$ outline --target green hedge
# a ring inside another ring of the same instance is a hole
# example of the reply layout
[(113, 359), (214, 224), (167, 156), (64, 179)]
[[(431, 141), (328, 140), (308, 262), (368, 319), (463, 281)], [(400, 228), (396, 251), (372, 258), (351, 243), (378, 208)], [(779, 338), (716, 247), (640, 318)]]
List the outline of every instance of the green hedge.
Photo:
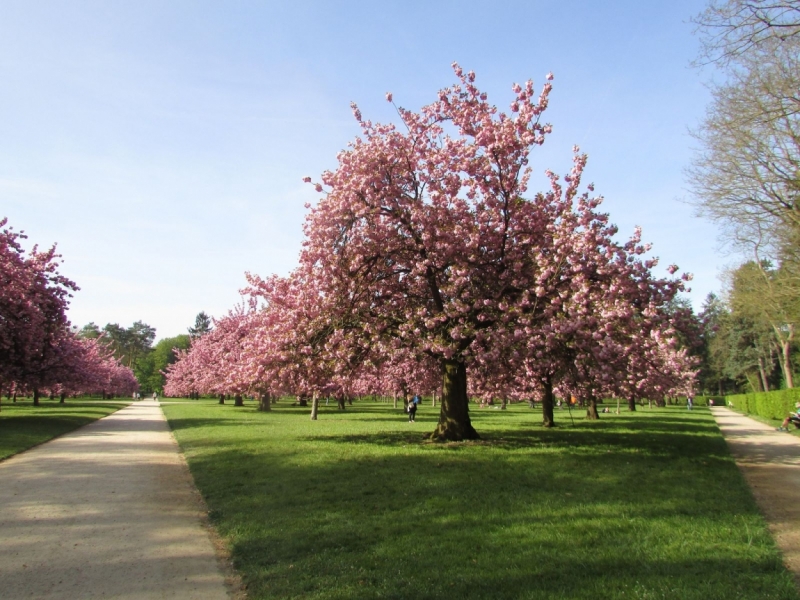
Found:
[(770, 419), (783, 419), (789, 413), (795, 411), (795, 403), (800, 401), (800, 388), (782, 390), (725, 396), (728, 405), (737, 410), (746, 414), (753, 414)]

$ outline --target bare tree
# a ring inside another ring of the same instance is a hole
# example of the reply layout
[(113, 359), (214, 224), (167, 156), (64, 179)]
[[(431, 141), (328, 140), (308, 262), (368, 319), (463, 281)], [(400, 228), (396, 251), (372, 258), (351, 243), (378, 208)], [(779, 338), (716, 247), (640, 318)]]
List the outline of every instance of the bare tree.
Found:
[(800, 37), (777, 46), (769, 53), (754, 52), (739, 59), (740, 68), (732, 70), (728, 81), (712, 88), (713, 98), (701, 127), (693, 133), (701, 145), (687, 174), (700, 214), (718, 222), (730, 242), (738, 245), (744, 242), (749, 247), (756, 244), (774, 260), (795, 259), (800, 263), (800, 164)]
[(696, 32), (700, 35), (702, 46), (698, 64), (715, 63), (726, 66), (755, 51), (762, 51), (767, 47), (771, 48), (780, 43), (800, 37), (800, 0), (712, 0), (706, 10), (692, 20), (696, 26)]

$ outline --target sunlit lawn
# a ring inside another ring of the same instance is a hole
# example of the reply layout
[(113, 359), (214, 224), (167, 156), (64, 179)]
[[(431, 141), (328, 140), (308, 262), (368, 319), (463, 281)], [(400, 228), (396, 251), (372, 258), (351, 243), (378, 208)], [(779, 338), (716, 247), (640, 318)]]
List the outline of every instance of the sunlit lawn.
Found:
[(799, 598), (791, 579), (707, 409), (641, 409), (636, 413), (604, 414), (599, 422), (587, 422), (577, 412), (573, 427), (566, 411), (557, 411), (558, 429), (540, 428), (541, 414), (525, 405), (512, 405), (508, 411), (473, 408), (472, 417), (482, 441), (443, 445), (426, 442), (424, 435), (434, 429), (438, 409), (422, 406), (413, 425), (388, 403), (358, 402), (343, 412), (323, 405), (318, 422), (309, 421), (309, 408), (292, 407), (284, 400), (272, 412), (258, 413), (252, 401), (243, 408), (205, 400), (164, 405), (165, 411), (210, 508), (212, 520), (229, 543), (251, 598), (612, 598), (746, 599)]
[(4, 396), (0, 409), (0, 460), (85, 425), (114, 412), (126, 405), (128, 401), (110, 401), (79, 399), (67, 399), (63, 405), (57, 400), (41, 399), (38, 407), (34, 407), (30, 398), (19, 399), (16, 403), (7, 401)]

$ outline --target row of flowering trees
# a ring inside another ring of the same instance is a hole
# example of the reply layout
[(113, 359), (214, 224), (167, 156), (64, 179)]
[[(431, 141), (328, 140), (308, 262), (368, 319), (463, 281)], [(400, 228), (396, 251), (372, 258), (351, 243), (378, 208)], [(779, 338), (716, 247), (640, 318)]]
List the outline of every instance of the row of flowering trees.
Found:
[(69, 394), (94, 392), (129, 394), (136, 390), (138, 386), (132, 372), (118, 363), (107, 349), (95, 339), (82, 339), (72, 331), (66, 313), (71, 293), (78, 289), (76, 284), (58, 273), (59, 257), (54, 247), (42, 252), (36, 246), (26, 254), (20, 242), (27, 237), (7, 226), (7, 219), (1, 219), (0, 228), (0, 394), (32, 394), (36, 405), (41, 393), (59, 395), (62, 400)]
[(297, 269), (287, 277), (248, 275), (250, 301), (219, 320), (213, 333), (196, 341), (169, 373), (166, 393), (185, 394), (191, 391), (274, 394), (289, 392), (313, 397), (312, 416), (320, 394), (440, 392), (440, 418), (433, 437), (445, 441), (477, 438), (469, 417), (469, 397), (541, 399), (545, 426), (552, 426), (554, 395), (580, 397), (596, 418), (596, 400), (612, 393), (633, 401), (690, 389), (694, 375), (691, 361), (680, 347), (670, 306), (688, 278), (656, 278), (651, 271), (658, 261), (644, 258), (650, 247), (641, 243), (639, 230), (625, 244), (614, 240), (617, 230), (598, 209), (601, 199), (579, 189), (586, 158), (576, 147), (572, 171), (562, 179), (548, 171), (549, 190), (528, 195), (530, 153), (552, 129), (540, 119), (548, 104), (551, 75), (537, 96), (531, 82), (515, 87), (510, 112), (500, 112), (474, 84), (475, 76), (453, 65), (460, 83), (440, 91), (437, 100), (416, 113), (397, 107), (403, 128), (370, 122), (352, 105), (363, 134), (338, 155), (338, 169), (324, 173), (314, 188), (324, 194), (305, 220), (305, 237)]

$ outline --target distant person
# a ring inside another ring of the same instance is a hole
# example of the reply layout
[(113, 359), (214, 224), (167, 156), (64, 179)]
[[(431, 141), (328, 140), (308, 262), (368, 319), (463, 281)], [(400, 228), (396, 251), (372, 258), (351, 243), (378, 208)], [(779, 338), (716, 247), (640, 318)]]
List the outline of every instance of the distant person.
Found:
[(691, 411), (693, 407), (693, 398), (690, 396), (688, 396), (687, 399), (687, 409)]
[(781, 426), (776, 431), (789, 431), (788, 426), (791, 421), (796, 427), (800, 425), (800, 402), (795, 403), (795, 412), (788, 415), (784, 420)]
[(153, 396), (152, 397), (154, 401), (158, 401), (158, 396), (157, 392), (153, 392)]
[(411, 401), (408, 406), (409, 418), (409, 422), (414, 422), (418, 405), (420, 403), (420, 399), (418, 395), (415, 395)]

